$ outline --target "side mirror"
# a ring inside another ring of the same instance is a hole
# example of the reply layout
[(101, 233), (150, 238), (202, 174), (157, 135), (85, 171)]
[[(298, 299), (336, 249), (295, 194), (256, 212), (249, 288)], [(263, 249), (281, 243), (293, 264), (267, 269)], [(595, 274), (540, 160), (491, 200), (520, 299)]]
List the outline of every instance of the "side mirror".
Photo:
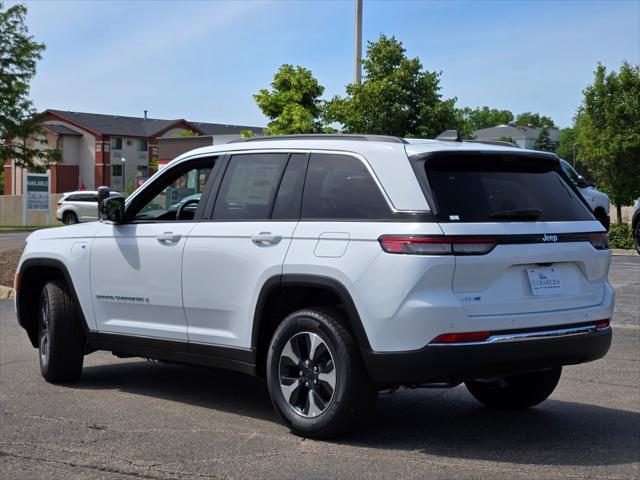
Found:
[(105, 220), (114, 223), (120, 223), (124, 216), (125, 201), (123, 197), (119, 196), (111, 197), (109, 187), (103, 186), (98, 188), (98, 215), (100, 220)]
[(577, 187), (582, 188), (586, 188), (590, 186), (589, 184), (586, 180), (582, 175), (579, 175), (576, 183)]

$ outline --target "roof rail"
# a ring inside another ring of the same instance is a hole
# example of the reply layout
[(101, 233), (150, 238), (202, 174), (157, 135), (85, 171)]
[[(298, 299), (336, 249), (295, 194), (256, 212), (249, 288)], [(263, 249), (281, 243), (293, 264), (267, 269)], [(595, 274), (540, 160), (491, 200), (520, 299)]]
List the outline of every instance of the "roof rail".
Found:
[(408, 143), (405, 139), (393, 136), (377, 135), (340, 134), (291, 134), (287, 135), (259, 136), (242, 139), (234, 140), (227, 143), (237, 143), (263, 141), (294, 140), (343, 140), (366, 141), (393, 143), (400, 143), (404, 144)]

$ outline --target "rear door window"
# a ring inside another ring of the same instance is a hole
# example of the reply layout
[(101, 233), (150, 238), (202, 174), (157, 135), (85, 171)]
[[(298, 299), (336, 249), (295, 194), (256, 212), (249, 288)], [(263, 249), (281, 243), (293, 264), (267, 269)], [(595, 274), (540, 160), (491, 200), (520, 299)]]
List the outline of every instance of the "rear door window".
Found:
[(458, 156), (450, 155), (428, 159), (425, 163), (428, 181), (434, 195), (438, 210), (437, 219), (441, 222), (489, 222), (512, 221), (569, 221), (592, 220), (593, 216), (576, 193), (560, 174), (559, 165), (556, 161), (539, 157), (467, 154)]
[(378, 186), (365, 166), (360, 160), (349, 155), (337, 154), (321, 154), (313, 153), (310, 158), (305, 182), (302, 215), (302, 219), (387, 219), (390, 214), (390, 209)]
[(214, 209), (213, 218), (217, 220), (264, 220), (269, 219), (282, 174), (289, 156), (287, 153), (259, 153), (235, 155), (231, 157), (222, 181)]

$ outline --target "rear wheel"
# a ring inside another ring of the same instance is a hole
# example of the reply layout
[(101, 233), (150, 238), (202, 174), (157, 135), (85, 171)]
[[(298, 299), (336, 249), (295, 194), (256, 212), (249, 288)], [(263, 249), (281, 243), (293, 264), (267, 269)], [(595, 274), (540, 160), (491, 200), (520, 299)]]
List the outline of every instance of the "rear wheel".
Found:
[(78, 218), (76, 214), (71, 211), (67, 211), (63, 213), (63, 215), (62, 220), (64, 224), (69, 225), (78, 223)]
[(39, 309), (39, 356), (41, 372), (46, 381), (54, 383), (75, 381), (80, 377), (83, 363), (84, 336), (66, 283), (62, 280), (56, 279), (46, 283), (41, 293)]
[(267, 361), (267, 380), (270, 397), (277, 412), (290, 429), (296, 434), (313, 438), (329, 438), (340, 434), (352, 428), (372, 410), (377, 393), (366, 373), (355, 341), (340, 321), (342, 317), (338, 311), (313, 308), (292, 313), (279, 325), (271, 341)]
[(471, 380), (464, 382), (471, 394), (479, 401), (488, 407), (499, 409), (522, 409), (534, 406), (547, 399), (557, 386), (562, 372), (562, 366), (547, 370), (523, 373), (501, 378)]

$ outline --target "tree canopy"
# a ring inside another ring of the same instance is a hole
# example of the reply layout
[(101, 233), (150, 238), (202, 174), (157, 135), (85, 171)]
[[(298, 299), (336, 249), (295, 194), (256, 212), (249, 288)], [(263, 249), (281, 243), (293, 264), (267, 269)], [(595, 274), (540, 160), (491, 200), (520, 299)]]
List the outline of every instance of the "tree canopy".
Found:
[(535, 150), (551, 152), (555, 150), (553, 143), (551, 141), (548, 129), (547, 127), (542, 127), (539, 132), (538, 136), (535, 142), (533, 147)]
[(320, 99), (324, 89), (314, 77), (311, 71), (303, 67), (284, 64), (278, 70), (271, 85), (271, 90), (261, 89), (254, 97), (257, 104), (264, 114), (271, 120), (267, 126), (266, 133), (274, 135), (282, 134), (318, 133), (322, 131), (322, 124), (320, 120), (322, 109), (322, 103)]
[(459, 130), (464, 138), (471, 139), (475, 130), (494, 127), (503, 124), (507, 124), (513, 121), (514, 117), (511, 111), (507, 110), (493, 109), (487, 106), (474, 109), (467, 107), (456, 109), (457, 125)]
[(557, 128), (554, 122), (550, 117), (531, 112), (525, 112), (517, 115), (514, 122), (517, 126), (524, 127), (529, 126), (537, 128)]
[(640, 195), (640, 66), (624, 62), (618, 71), (607, 72), (606, 66), (599, 64), (595, 70), (593, 83), (583, 91), (584, 96), (581, 108), (575, 122), (578, 160), (586, 165), (598, 182), (598, 186), (606, 192), (618, 209), (618, 220), (621, 221), (620, 206), (629, 204)]
[(56, 159), (55, 150), (41, 148), (27, 140), (34, 135), (41, 132), (38, 123), (38, 117), (32, 101), (29, 98), (30, 83), (36, 72), (36, 64), (45, 48), (44, 44), (36, 42), (29, 34), (25, 21), (27, 11), (25, 6), (19, 4), (6, 9), (0, 1), (0, 163), (12, 158), (19, 166), (39, 166), (37, 159), (46, 162)]
[(443, 131), (455, 127), (456, 121), (454, 106), (456, 99), (443, 100), (440, 91), (440, 73), (424, 70), (419, 58), (408, 58), (402, 43), (392, 37), (381, 35), (377, 41), (368, 43), (366, 56), (362, 61), (364, 76), (361, 84), (347, 84), (345, 97), (336, 96), (326, 104), (325, 121), (330, 124), (339, 123), (345, 133), (385, 134), (406, 137), (435, 137)]

